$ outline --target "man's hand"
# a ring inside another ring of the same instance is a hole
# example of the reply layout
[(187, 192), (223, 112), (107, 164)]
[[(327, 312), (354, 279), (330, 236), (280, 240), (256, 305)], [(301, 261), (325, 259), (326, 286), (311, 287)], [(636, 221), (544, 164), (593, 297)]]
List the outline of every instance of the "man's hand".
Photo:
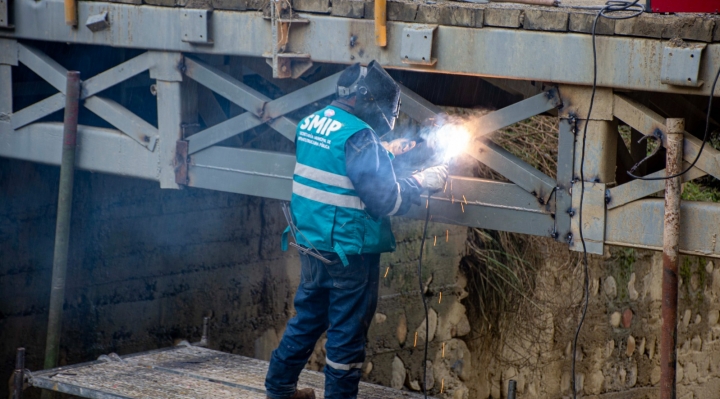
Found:
[(430, 192), (442, 190), (448, 176), (448, 167), (445, 165), (441, 165), (426, 169), (412, 176), (420, 185), (424, 189), (426, 189)]
[(416, 141), (404, 138), (399, 138), (401, 139), (396, 139), (389, 142), (383, 141), (381, 143), (386, 150), (396, 156), (403, 154), (411, 150), (416, 146)]

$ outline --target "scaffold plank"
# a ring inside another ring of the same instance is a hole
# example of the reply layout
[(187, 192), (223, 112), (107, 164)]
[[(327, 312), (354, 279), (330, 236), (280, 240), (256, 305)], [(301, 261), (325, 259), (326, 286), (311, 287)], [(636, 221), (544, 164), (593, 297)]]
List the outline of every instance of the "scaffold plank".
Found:
[[(181, 345), (176, 347), (120, 357), (116, 355), (104, 356), (98, 361), (31, 373), (30, 384), (34, 386), (94, 399), (167, 398), (179, 399), (220, 398), (265, 399), (264, 379), (269, 362), (194, 346)], [(421, 395), (367, 383), (360, 382), (358, 398), (367, 399), (404, 398), (421, 398)], [(301, 373), (298, 388), (313, 388), (318, 399), (324, 398), (324, 377), (322, 373), (305, 370)]]

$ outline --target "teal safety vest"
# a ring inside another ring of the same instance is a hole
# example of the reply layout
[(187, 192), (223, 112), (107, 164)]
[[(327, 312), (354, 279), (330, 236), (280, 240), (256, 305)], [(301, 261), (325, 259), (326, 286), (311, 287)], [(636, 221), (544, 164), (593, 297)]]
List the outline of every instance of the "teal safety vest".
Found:
[[(345, 266), (349, 264), (346, 256), (367, 253), (392, 252), (397, 247), (388, 216), (375, 219), (365, 211), (365, 205), (358, 196), (351, 181), (347, 175), (345, 151), (346, 142), (354, 133), (371, 127), (355, 116), (337, 107), (329, 106), (316, 112), (300, 121), (296, 130), (296, 151), (297, 161), (294, 172), (291, 206), (293, 221), (301, 233), (296, 238), (298, 244), (308, 248), (337, 253)], [(283, 250), (287, 249), (287, 229), (283, 238)]]

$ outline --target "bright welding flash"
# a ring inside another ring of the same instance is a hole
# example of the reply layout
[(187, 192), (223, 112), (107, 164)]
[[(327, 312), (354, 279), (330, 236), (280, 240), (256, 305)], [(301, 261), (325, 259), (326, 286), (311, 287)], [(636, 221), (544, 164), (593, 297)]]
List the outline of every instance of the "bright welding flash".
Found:
[(439, 128), (436, 132), (437, 140), (442, 152), (444, 163), (448, 162), (466, 150), (469, 141), (470, 135), (469, 131), (462, 125), (452, 123), (448, 123)]

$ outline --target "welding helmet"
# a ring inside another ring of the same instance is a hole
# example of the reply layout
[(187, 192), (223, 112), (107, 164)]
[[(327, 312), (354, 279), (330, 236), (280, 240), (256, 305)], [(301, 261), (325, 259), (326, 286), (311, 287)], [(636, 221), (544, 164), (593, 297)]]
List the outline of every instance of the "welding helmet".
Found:
[(356, 99), (354, 114), (372, 127), (380, 137), (393, 129), (400, 107), (400, 87), (393, 79), (376, 61), (372, 61), (367, 67), (363, 67), (358, 64), (351, 65), (340, 77), (338, 81), (337, 93), (339, 97), (348, 97), (354, 94)]

